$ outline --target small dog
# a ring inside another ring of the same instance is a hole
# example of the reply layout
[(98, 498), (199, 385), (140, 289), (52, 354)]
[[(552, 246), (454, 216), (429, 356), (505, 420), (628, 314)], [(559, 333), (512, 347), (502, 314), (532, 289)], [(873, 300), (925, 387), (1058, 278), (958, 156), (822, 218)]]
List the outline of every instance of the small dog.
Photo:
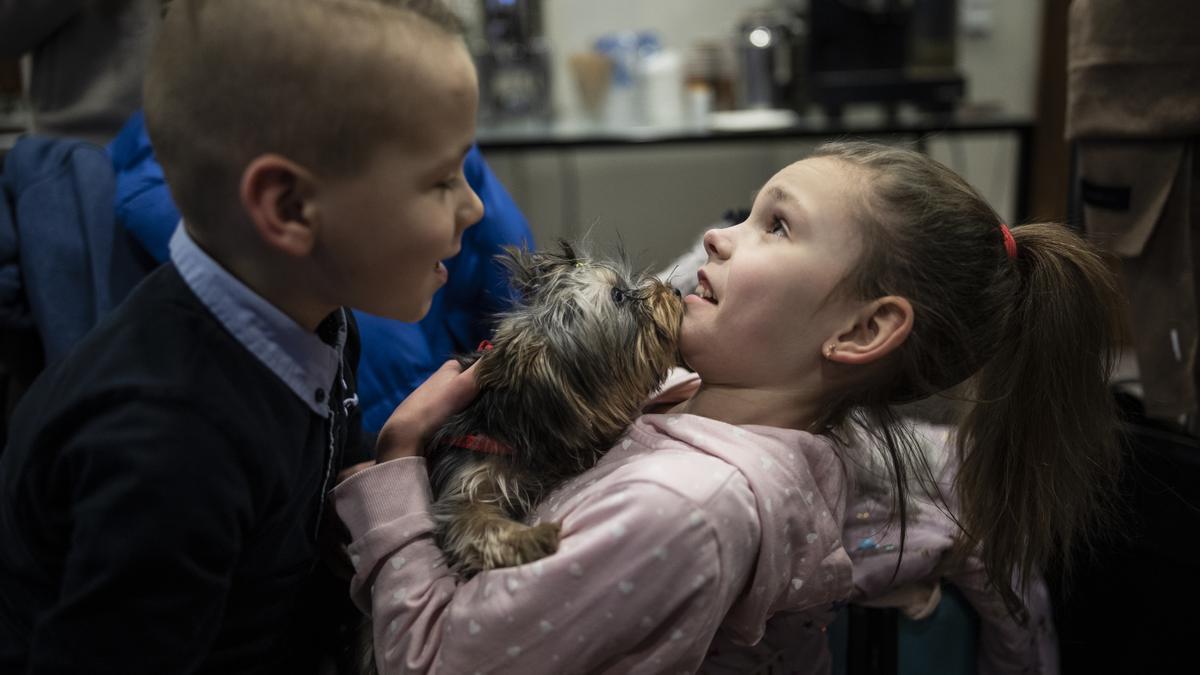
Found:
[[(660, 386), (670, 368), (680, 362), (677, 340), (684, 309), (677, 290), (650, 275), (634, 273), (628, 261), (611, 262), (589, 259), (563, 241), (561, 253), (525, 251), (509, 247), (501, 260), (521, 298), (513, 309), (501, 316), (492, 341), (459, 361), (466, 367), (479, 360), (476, 377), (480, 392), (473, 404), (448, 420), (425, 447), (435, 501), (431, 509), (436, 524), (435, 537), (451, 568), (468, 579), (481, 571), (530, 563), (557, 551), (560, 528), (558, 522), (528, 526), (523, 522), (545, 495), (566, 480), (592, 467), (632, 423), (650, 394)], [(360, 628), (360, 674), (376, 674), (370, 619)]]
[(435, 502), (431, 509), (437, 525), (436, 538), (452, 569), (467, 578), (483, 570), (529, 563), (557, 551), (560, 524), (554, 522), (530, 526), (522, 523), (544, 496), (565, 480), (591, 468), (633, 422), (649, 395), (661, 385), (670, 368), (680, 362), (677, 341), (684, 308), (676, 290), (649, 275), (632, 271), (628, 261), (601, 261), (578, 255), (565, 241), (560, 252), (530, 252), (509, 248), (501, 258), (521, 299), (515, 308), (501, 316), (493, 341), (463, 360), (464, 367), (477, 360), (478, 397), (467, 409), (448, 420), (426, 447)]

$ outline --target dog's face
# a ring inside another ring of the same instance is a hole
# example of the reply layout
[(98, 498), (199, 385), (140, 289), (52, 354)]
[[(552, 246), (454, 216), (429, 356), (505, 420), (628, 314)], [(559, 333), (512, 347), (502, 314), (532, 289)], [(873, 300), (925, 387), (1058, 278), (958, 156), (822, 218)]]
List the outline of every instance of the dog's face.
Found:
[(565, 243), (561, 252), (529, 252), (511, 249), (503, 260), (522, 299), (516, 308), (502, 317), (493, 340), (494, 348), (482, 356), (477, 376), (482, 389), (507, 401), (501, 405), (526, 408), (509, 411), (515, 420), (531, 412), (529, 434), (545, 437), (551, 444), (585, 452), (605, 451), (634, 419), (648, 395), (660, 386), (670, 368), (679, 362), (677, 340), (684, 307), (673, 288), (646, 274), (634, 272), (626, 261), (603, 261), (578, 254)]

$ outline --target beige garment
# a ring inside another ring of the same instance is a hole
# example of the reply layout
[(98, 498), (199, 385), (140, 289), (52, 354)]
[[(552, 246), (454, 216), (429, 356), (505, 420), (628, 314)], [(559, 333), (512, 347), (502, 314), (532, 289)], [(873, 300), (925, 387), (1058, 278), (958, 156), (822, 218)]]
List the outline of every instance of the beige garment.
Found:
[(106, 143), (114, 137), (131, 114), (141, 106), (143, 73), (151, 44), (161, 22), (165, 0), (0, 0), (0, 56), (15, 56), (28, 51), (32, 56), (32, 71), (29, 86), (34, 129), (40, 133), (80, 138), (99, 144)]
[(1127, 142), (1089, 140), (1078, 143), (1076, 156), (1083, 218), (1090, 236), (1121, 257), (1130, 258), (1142, 255), (1150, 238), (1161, 218), (1184, 159), (1186, 144), (1178, 141), (1144, 142)]
[(1083, 226), (1091, 237), (1123, 258), (1122, 275), (1130, 306), (1130, 319), (1148, 415), (1168, 420), (1197, 412), (1197, 301), (1196, 268), (1200, 261), (1197, 230), (1196, 164), (1193, 157), (1200, 131), (1200, 53), (1194, 0), (1073, 0), (1069, 12), (1067, 135), (1076, 147), (1076, 186)]
[(1157, 224), (1139, 253), (1122, 261), (1122, 276), (1130, 302), (1130, 314), (1147, 412), (1152, 417), (1167, 419), (1196, 414), (1198, 406), (1197, 393), (1198, 299), (1197, 267), (1200, 260), (1200, 191), (1195, 190), (1200, 175), (1194, 155), (1194, 144), (1183, 150), (1168, 194), (1157, 217)]
[(1196, 270), (1200, 257), (1200, 211), (1200, 195), (1194, 187), (1198, 177), (1193, 144), (1182, 142), (1126, 142), (1085, 140), (1077, 144), (1077, 171), (1084, 224), (1090, 237), (1122, 257), (1122, 280), (1129, 303), (1129, 315), (1148, 415), (1160, 419), (1174, 419), (1197, 411), (1198, 292)]
[(1067, 138), (1176, 138), (1200, 135), (1200, 44), (1195, 0), (1072, 0), (1069, 10)]

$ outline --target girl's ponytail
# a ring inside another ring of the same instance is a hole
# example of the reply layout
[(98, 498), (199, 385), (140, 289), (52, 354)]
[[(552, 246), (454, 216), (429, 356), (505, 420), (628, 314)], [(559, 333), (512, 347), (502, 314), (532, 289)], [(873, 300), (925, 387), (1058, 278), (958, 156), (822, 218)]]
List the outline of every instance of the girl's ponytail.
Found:
[(1072, 231), (1059, 225), (1035, 224), (1014, 228), (1016, 292), (1005, 310), (1004, 333), (996, 335), (995, 353), (973, 380), (975, 403), (959, 430), (958, 445), (961, 466), (956, 489), (968, 542), (985, 563), (991, 584), (1002, 593), (1011, 610), (1021, 607), (1010, 574), (1024, 581), (1044, 572), (1068, 573), (1072, 548), (1103, 527), (1116, 486), (1119, 461), (1112, 396), (1107, 386), (1117, 340), (1120, 295), (1115, 277), (1100, 254)]
[[(961, 397), (964, 383), (969, 407), (958, 432), (957, 519), (964, 532), (960, 554), (982, 558), (991, 584), (1016, 616), (1023, 615), (1018, 587), (1041, 574), (1065, 578), (1073, 555), (1092, 535), (1110, 532), (1119, 460), (1113, 400), (1107, 385), (1122, 314), (1117, 279), (1102, 254), (1065, 226), (1038, 223), (1008, 229), (979, 193), (947, 167), (911, 150), (866, 143), (848, 142), (823, 145), (814, 155), (838, 159), (866, 171), (856, 220), (863, 229), (863, 254), (846, 287), (851, 296), (867, 300), (897, 294), (913, 304), (913, 330), (891, 361), (882, 361), (830, 397), (821, 422), (833, 429), (853, 411), (915, 401), (941, 393)], [(907, 476), (922, 477), (920, 458), (905, 454), (902, 434), (878, 434), (890, 458), (898, 491)], [(872, 415), (872, 424), (896, 426), (894, 416)]]

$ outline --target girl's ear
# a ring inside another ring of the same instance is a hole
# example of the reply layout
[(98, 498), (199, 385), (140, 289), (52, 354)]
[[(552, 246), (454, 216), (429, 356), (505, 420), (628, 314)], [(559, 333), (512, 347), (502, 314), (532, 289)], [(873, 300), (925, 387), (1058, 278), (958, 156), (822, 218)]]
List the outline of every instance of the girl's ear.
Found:
[(886, 296), (867, 303), (857, 312), (849, 326), (826, 344), (825, 355), (831, 361), (848, 364), (866, 364), (881, 359), (902, 345), (912, 331), (913, 309), (909, 300), (899, 296)]

